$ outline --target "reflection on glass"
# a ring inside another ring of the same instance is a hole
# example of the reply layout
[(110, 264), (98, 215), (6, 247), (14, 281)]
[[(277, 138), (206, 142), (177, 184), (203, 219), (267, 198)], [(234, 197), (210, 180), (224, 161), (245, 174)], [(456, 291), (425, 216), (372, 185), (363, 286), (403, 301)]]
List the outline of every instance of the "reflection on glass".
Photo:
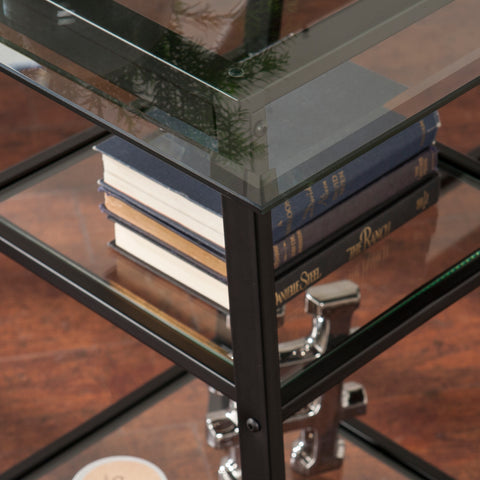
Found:
[[(104, 193), (97, 191), (97, 182), (102, 176), (101, 155), (88, 148), (75, 155), (54, 175), (0, 203), (0, 215), (92, 273), (125, 298), (161, 319), (167, 319), (171, 326), (200, 344), (213, 349), (211, 341), (224, 345), (230, 342), (226, 315), (218, 311), (146, 268), (117, 253), (108, 245), (114, 238), (113, 225), (99, 208)], [(353, 326), (362, 326), (408, 294), (478, 248), (478, 212), (480, 208), (480, 194), (474, 186), (445, 174), (444, 187), (437, 203), (356, 257), (321, 280), (320, 284), (348, 279), (360, 286), (361, 302), (353, 315)], [(304, 313), (304, 294), (299, 294), (287, 303), (284, 323), (279, 332), (281, 342), (308, 338), (312, 331), (313, 315)]]
[(145, 0), (116, 0), (119, 4), (202, 46), (207, 49), (228, 57), (235, 55), (234, 51), (242, 48), (246, 36), (254, 28), (263, 33), (265, 40), (272, 43), (289, 35), (298, 33), (311, 27), (319, 21), (337, 12), (359, 0), (329, 0), (318, 3), (307, 0), (293, 0), (269, 2), (249, 2), (245, 0), (230, 0), (226, 1), (210, 0), (174, 0), (158, 2)]
[[(72, 135), (91, 127), (91, 123), (81, 117), (38, 94), (19, 82), (4, 74), (0, 74), (0, 85), (2, 101), (1, 115), (3, 128), (0, 137), (0, 146), (2, 153), (0, 160), (0, 177), (4, 174), (3, 170), (12, 167), (43, 150), (52, 146)], [(25, 62), (28, 66), (33, 64), (27, 59), (15, 54), (13, 62)], [(47, 111), (51, 113), (45, 118), (38, 113)], [(0, 53), (3, 47), (0, 43)]]
[(5, 200), (0, 205), (0, 215), (46, 244), (58, 252), (91, 272), (122, 297), (154, 315), (158, 320), (159, 333), (163, 325), (222, 358), (228, 355), (213, 342), (224, 343), (226, 315), (200, 301), (180, 288), (116, 253), (109, 245), (113, 238), (113, 225), (100, 210), (104, 194), (97, 191), (97, 181), (103, 176), (100, 155), (95, 153), (89, 147), (74, 154), (59, 167), (56, 174)]
[(145, 1), (117, 0), (118, 3), (182, 36), (191, 40), (206, 49), (222, 54), (227, 54), (239, 46), (244, 33), (244, 22), (247, 0), (229, 0), (225, 1), (205, 0), (171, 0), (159, 2)]
[[(5, 478), (4, 472), (66, 434), (103, 410), (171, 367), (171, 363), (154, 351), (147, 347), (6, 256), (2, 254), (0, 258), (0, 289), (2, 296), (2, 320), (0, 324), (0, 389), (2, 393), (0, 401), (0, 475)], [(72, 230), (72, 236), (78, 233)]]
[[(36, 61), (40, 69), (34, 72), (4, 61), (20, 74), (78, 106), (149, 149), (196, 174), (218, 188), (234, 193), (262, 209), (270, 208), (293, 190), (324, 175), (425, 113), (426, 109), (479, 77), (479, 40), (475, 20), (480, 5), (474, 0), (409, 1), (375, 0), (336, 2), (279, 1), (273, 2), (217, 1), (124, 2), (4, 0), (0, 31), (1, 41)], [(168, 148), (173, 138), (186, 154), (177, 156)]]
[[(208, 406), (208, 386), (197, 380), (193, 380), (173, 391), (158, 394), (155, 402), (151, 402), (145, 410), (139, 408), (135, 416), (111, 431), (103, 432), (84, 442), (81, 448), (67, 454), (58, 462), (29, 477), (32, 480), (60, 480), (73, 478), (76, 473), (87, 464), (104, 457), (122, 454), (142, 458), (158, 466), (169, 479), (180, 478), (188, 480), (205, 480), (217, 478), (217, 471), (223, 458), (228, 452), (211, 448), (207, 444), (205, 436), (205, 417)], [(405, 476), (370, 455), (350, 442), (346, 442), (346, 458), (342, 468), (311, 478), (322, 478), (322, 480), (363, 480), (373, 478), (381, 478), (385, 480), (403, 480)], [(285, 437), (285, 457), (289, 455), (290, 443), (295, 439), (296, 431)], [(286, 464), (286, 480), (298, 478)]]
[[(363, 326), (393, 305), (479, 248), (480, 226), (477, 212), (480, 207), (480, 191), (477, 187), (445, 174), (441, 194), (438, 203), (419, 215), (358, 256), (325, 277), (317, 285), (324, 285), (332, 282), (350, 280), (359, 286), (361, 299), (352, 316), (352, 324), (354, 328)], [(279, 339), (285, 342), (297, 338), (307, 337), (312, 329), (313, 315), (304, 312), (304, 294), (294, 297), (286, 306), (285, 321), (279, 331)]]
[[(480, 440), (478, 393), (479, 360), (478, 343), (480, 337), (479, 316), (480, 288), (471, 293), (431, 319), (428, 323), (355, 373), (353, 378), (363, 383), (369, 393), (369, 408), (363, 421), (439, 468), (455, 479), (466, 480), (477, 477), (480, 473), (480, 466), (476, 460), (475, 451), (468, 445), (477, 445)], [(413, 422), (416, 428), (410, 428)]]

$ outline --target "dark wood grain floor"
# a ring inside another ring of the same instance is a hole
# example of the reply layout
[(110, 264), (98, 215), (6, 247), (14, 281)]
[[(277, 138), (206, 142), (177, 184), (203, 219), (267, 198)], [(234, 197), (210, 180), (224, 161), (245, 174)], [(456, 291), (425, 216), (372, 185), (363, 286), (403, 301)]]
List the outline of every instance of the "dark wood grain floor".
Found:
[[(0, 259), (0, 473), (56, 438), (170, 366), (169, 362), (2, 255)], [(473, 480), (480, 478), (480, 355), (480, 294), (477, 290), (353, 375), (368, 387), (370, 406), (365, 421), (458, 479)], [(220, 453), (209, 449), (204, 443), (203, 420), (207, 399), (206, 386), (195, 380), (136, 419), (44, 477), (53, 480), (68, 479), (85, 463), (100, 456), (118, 453), (143, 456), (160, 465), (171, 479), (213, 478)], [(5, 168), (89, 125), (86, 121), (0, 75), (1, 168)], [(402, 279), (410, 270), (418, 283), (427, 273), (416, 269), (410, 239), (397, 235), (390, 245), (396, 256), (377, 249), (375, 254), (389, 258), (389, 274), (381, 278), (378, 267), (370, 272), (362, 262), (362, 274), (355, 274), (355, 264), (336, 275), (358, 275), (365, 293), (357, 320), (360, 324), (386, 307), (393, 292), (402, 292)], [(477, 88), (441, 110), (443, 126), (439, 135), (440, 140), (467, 153), (480, 144), (480, 92)], [(321, 478), (328, 479), (398, 479), (403, 478), (370, 458), (350, 444), (344, 469)], [(465, 233), (465, 245), (455, 246), (463, 252), (479, 242), (478, 209)], [(450, 258), (446, 248), (443, 257), (435, 260), (436, 269)], [(443, 214), (453, 222), (459, 216), (453, 211)], [(302, 311), (300, 298), (293, 308)], [(403, 259), (411, 254), (411, 265)], [(425, 221), (419, 228), (427, 229)]]

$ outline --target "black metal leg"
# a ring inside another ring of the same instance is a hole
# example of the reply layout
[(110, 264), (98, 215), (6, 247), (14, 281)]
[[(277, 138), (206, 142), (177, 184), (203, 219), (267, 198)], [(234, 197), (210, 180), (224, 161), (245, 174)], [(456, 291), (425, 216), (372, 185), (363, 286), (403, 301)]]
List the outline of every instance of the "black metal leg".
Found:
[(223, 208), (227, 254), (227, 266), (230, 297), (231, 326), (232, 330), (236, 394), (240, 439), (242, 474), (242, 480), (280, 480), (284, 478), (283, 437), (280, 397), (280, 379), (276, 315), (274, 300), (273, 261), (271, 223), (271, 215), (261, 215), (254, 212), (244, 205), (224, 197)]

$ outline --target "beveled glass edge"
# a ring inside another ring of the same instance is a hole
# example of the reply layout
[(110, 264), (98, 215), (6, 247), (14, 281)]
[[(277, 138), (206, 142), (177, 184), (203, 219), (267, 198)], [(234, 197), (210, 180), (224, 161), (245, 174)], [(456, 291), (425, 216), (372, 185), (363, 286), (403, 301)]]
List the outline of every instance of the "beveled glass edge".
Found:
[(200, 378), (232, 398), (235, 397), (233, 374), (233, 361), (226, 351), (209, 340), (166, 315), (162, 318), (152, 313), (113, 288), (100, 278), (72, 260), (59, 253), (0, 215), (0, 250), (8, 256), (24, 266), (106, 319), (134, 336), (138, 339), (185, 368)]
[[(226, 169), (221, 180), (216, 180), (196, 171), (187, 164), (177, 162), (173, 159), (166, 158), (145, 139), (136, 138), (134, 134), (125, 131), (113, 124), (83, 109), (68, 99), (63, 99), (64, 104), (82, 115), (99, 124), (103, 125), (111, 131), (133, 143), (191, 175), (215, 189), (228, 196), (237, 198), (258, 212), (265, 213), (288, 198), (334, 170), (341, 167), (359, 155), (372, 148), (432, 110), (432, 108), (426, 109), (401, 123), (391, 130), (383, 134), (379, 137), (344, 157), (337, 160), (334, 164), (323, 170), (300, 180), (299, 183), (282, 192), (278, 193), (276, 187), (278, 178), (269, 184), (267, 179), (261, 186), (250, 185), (249, 181), (236, 179), (234, 173), (229, 177), (230, 173)], [(457, 95), (450, 94), (442, 100), (436, 103), (436, 107), (449, 101)], [(50, 96), (58, 101), (62, 98), (49, 91)], [(39, 86), (38, 90), (45, 93), (46, 89)], [(278, 46), (273, 45), (270, 50), (274, 51)], [(59, 2), (53, 1), (49, 4), (55, 5)], [(238, 187), (239, 180), (243, 186)], [(32, 82), (25, 82), (30, 84), (32, 87)]]
[(118, 136), (155, 156), (161, 161), (168, 163), (189, 175), (206, 184), (223, 195), (231, 198), (235, 198), (257, 212), (262, 213), (269, 211), (271, 207), (263, 209), (260, 204), (258, 204), (229, 187), (224, 185), (213, 179), (204, 177), (194, 170), (186, 165), (177, 163), (159, 154), (147, 141), (140, 139), (133, 134), (129, 133), (112, 123), (90, 112), (66, 98), (43, 86), (35, 82), (10, 66), (0, 63), (0, 73), (4, 73), (32, 89), (76, 113), (102, 128), (115, 135)]
[(273, 200), (266, 202), (262, 205), (253, 205), (261, 213), (266, 213), (289, 198), (337, 170), (384, 142), (386, 140), (449, 103), (470, 90), (480, 85), (480, 76), (479, 76), (443, 97), (422, 110), (406, 119), (369, 142), (354, 150), (327, 167), (323, 169), (297, 185), (280, 194)]
[[(34, 81), (8, 65), (0, 64), (0, 71), (8, 75), (87, 119), (114, 134), (134, 144), (140, 148), (183, 171), (228, 197), (237, 199), (258, 213), (266, 213), (292, 196), (368, 151), (412, 124), (480, 84), (480, 76), (474, 79), (423, 109), (361, 147), (355, 150), (314, 175), (282, 193), (273, 199), (262, 204), (249, 198), (226, 186), (210, 178), (206, 178), (185, 165), (177, 163), (160, 155), (147, 141), (143, 140), (98, 116), (81, 107), (68, 99), (59, 95)], [(261, 196), (260, 190), (256, 195), (257, 198)]]
[[(262, 98), (260, 102), (268, 103), (298, 86), (348, 60), (371, 46), (379, 43), (401, 30), (408, 27), (452, 2), (454, 0), (406, 0), (400, 3), (396, 0), (364, 0), (350, 4), (324, 18), (319, 19), (304, 31), (295, 32), (282, 38), (275, 38), (275, 23), (279, 21), (278, 1), (259, 5), (248, 5), (251, 17), (255, 16), (255, 23), (264, 28), (263, 16), (269, 17), (271, 32), (251, 41), (247, 38), (243, 45), (243, 54), (234, 59), (226, 57), (209, 50), (112, 0), (107, 0), (104, 7), (108, 14), (103, 16), (91, 11), (80, 0), (71, 7), (58, 0), (44, 0), (45, 8), (56, 8), (85, 23), (122, 43), (126, 47), (131, 48), (170, 68), (177, 69), (184, 75), (199, 82), (212, 91), (240, 101), (249, 98), (248, 103), (261, 92)], [(163, 57), (158, 56), (151, 44), (152, 37), (157, 38), (166, 33), (173, 36), (174, 42), (189, 51), (195, 52), (195, 64), (185, 62), (185, 58), (175, 58), (166, 51), (162, 50)], [(142, 26), (141, 38), (131, 38), (116, 18), (131, 18), (131, 23), (140, 22)], [(269, 58), (269, 67), (265, 69), (259, 68), (264, 57)], [(306, 46), (313, 42), (316, 46), (315, 50), (308, 53)], [(301, 65), (295, 57), (295, 52), (302, 52)], [(267, 83), (271, 78), (273, 65), (276, 75), (272, 84)], [(368, 8), (370, 16), (360, 15)], [(278, 85), (287, 79), (288, 87)], [(292, 83), (293, 72), (296, 78)], [(105, 26), (102, 22), (110, 22)], [(288, 50), (293, 50), (293, 56)]]

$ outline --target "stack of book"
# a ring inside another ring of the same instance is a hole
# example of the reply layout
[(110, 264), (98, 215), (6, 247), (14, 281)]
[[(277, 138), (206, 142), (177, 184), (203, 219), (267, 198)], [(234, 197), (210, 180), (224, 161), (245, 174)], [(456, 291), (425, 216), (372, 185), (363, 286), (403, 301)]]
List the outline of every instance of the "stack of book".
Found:
[[(438, 113), (434, 112), (271, 210), (276, 298), (277, 307), (281, 305), (386, 236), (392, 231), (437, 201), (439, 192), (435, 138), (439, 123)], [(229, 309), (221, 197), (217, 191), (139, 148), (114, 135), (95, 147), (102, 155), (104, 173), (99, 185), (104, 194), (104, 204), (100, 207), (114, 224), (114, 238), (110, 244), (125, 256), (173, 282), (225, 312)]]

